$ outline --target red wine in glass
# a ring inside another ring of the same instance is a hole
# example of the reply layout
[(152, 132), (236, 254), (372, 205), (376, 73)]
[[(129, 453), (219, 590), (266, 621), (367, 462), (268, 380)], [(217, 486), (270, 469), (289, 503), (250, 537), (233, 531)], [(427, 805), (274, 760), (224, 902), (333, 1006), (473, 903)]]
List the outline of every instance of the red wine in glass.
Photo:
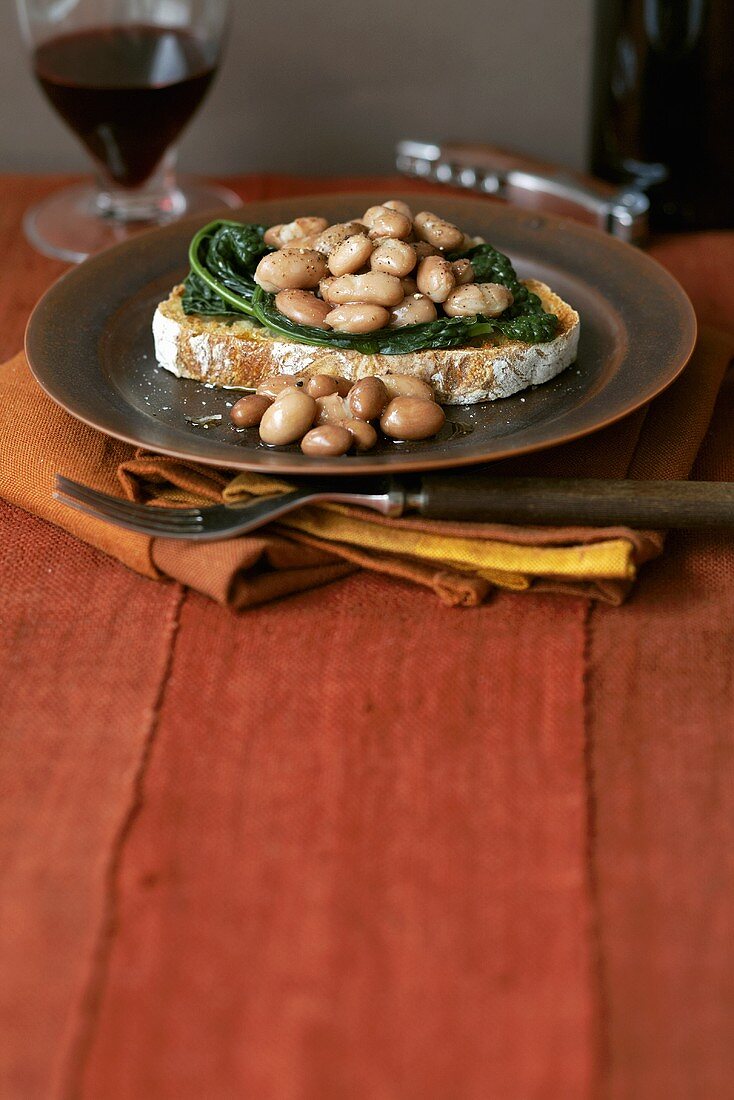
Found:
[(193, 176), (176, 177), (177, 141), (209, 90), (227, 42), (230, 23), (230, 0), (16, 0), (21, 30), (31, 58), (33, 70), (48, 101), (91, 155), (96, 168), (95, 179), (73, 183), (48, 195), (26, 211), (23, 222), (28, 239), (41, 253), (75, 263), (144, 229), (166, 224), (186, 214), (210, 215), (213, 211), (240, 205), (239, 197), (226, 187)]
[(128, 24), (75, 31), (59, 35), (37, 46), (33, 55), (34, 71), (48, 99), (114, 181), (122, 187), (137, 188), (151, 176), (167, 149), (173, 144), (202, 101), (216, 73), (218, 56), (188, 31), (155, 26)]

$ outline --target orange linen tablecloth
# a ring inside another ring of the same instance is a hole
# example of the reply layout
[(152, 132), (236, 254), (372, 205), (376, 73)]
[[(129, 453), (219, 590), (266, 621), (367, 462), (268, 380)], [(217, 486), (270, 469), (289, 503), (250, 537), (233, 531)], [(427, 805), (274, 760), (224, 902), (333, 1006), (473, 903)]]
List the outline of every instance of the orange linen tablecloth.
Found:
[[(155, 584), (17, 507), (0, 503), (0, 868), (0, 1096), (12, 1098), (305, 1098), (358, 1100), (725, 1097), (734, 1075), (734, 919), (729, 853), (734, 839), (733, 726), (734, 557), (731, 536), (675, 534), (622, 609), (571, 597), (497, 595), (489, 604), (459, 614), (398, 580), (366, 573), (239, 616), (177, 586)], [(59, 180), (0, 179), (0, 356), (17, 352), (29, 308), (61, 267), (30, 252), (18, 230), (22, 209)], [(654, 251), (684, 282), (704, 322), (732, 329), (734, 236), (711, 234), (659, 243)], [(734, 479), (734, 389), (728, 377), (693, 476)], [(321, 189), (323, 183), (258, 176), (233, 181), (246, 199)]]

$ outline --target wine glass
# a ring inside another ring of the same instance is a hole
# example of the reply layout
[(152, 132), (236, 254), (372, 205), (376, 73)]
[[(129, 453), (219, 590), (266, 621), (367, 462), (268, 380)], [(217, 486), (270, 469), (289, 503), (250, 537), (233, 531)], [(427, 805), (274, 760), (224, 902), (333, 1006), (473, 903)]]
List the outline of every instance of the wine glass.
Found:
[(229, 13), (229, 0), (16, 0), (22, 31), (31, 54), (34, 73), (48, 100), (92, 156), (97, 180), (58, 191), (28, 211), (23, 224), (30, 242), (44, 254), (75, 263), (140, 229), (166, 223), (188, 213), (239, 205), (240, 199), (230, 190), (194, 179), (176, 179), (176, 140), (203, 100), (218, 70)]

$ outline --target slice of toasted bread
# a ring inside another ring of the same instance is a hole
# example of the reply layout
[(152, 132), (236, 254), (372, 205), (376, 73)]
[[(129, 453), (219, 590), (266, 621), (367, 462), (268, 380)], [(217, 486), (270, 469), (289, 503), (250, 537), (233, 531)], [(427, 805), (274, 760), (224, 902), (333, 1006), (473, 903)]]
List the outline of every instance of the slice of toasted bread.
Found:
[(160, 304), (152, 322), (158, 363), (176, 375), (220, 386), (255, 388), (268, 376), (279, 373), (311, 375), (321, 373), (353, 380), (369, 375), (410, 374), (432, 384), (437, 401), (446, 404), (468, 404), (504, 397), (553, 378), (576, 359), (579, 334), (579, 315), (543, 283), (527, 279), (525, 286), (540, 297), (546, 311), (558, 315), (559, 328), (554, 340), (534, 345), (515, 340), (497, 344), (488, 340), (456, 349), (426, 350), (403, 355), (368, 355), (352, 350), (340, 350), (287, 341), (248, 319), (231, 320), (185, 315), (181, 304), (183, 287), (176, 287), (167, 301)]

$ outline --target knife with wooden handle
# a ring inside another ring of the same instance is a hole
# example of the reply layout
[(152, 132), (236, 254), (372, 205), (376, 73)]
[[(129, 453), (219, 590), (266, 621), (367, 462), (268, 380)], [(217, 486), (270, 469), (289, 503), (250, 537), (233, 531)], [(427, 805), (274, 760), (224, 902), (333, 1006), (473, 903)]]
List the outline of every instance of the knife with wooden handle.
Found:
[(593, 225), (628, 242), (641, 244), (646, 236), (649, 200), (640, 190), (620, 189), (589, 176), (485, 144), (433, 143), (405, 140), (398, 143), (396, 150), (396, 167), (404, 174), (499, 197), (522, 207), (569, 216)]

